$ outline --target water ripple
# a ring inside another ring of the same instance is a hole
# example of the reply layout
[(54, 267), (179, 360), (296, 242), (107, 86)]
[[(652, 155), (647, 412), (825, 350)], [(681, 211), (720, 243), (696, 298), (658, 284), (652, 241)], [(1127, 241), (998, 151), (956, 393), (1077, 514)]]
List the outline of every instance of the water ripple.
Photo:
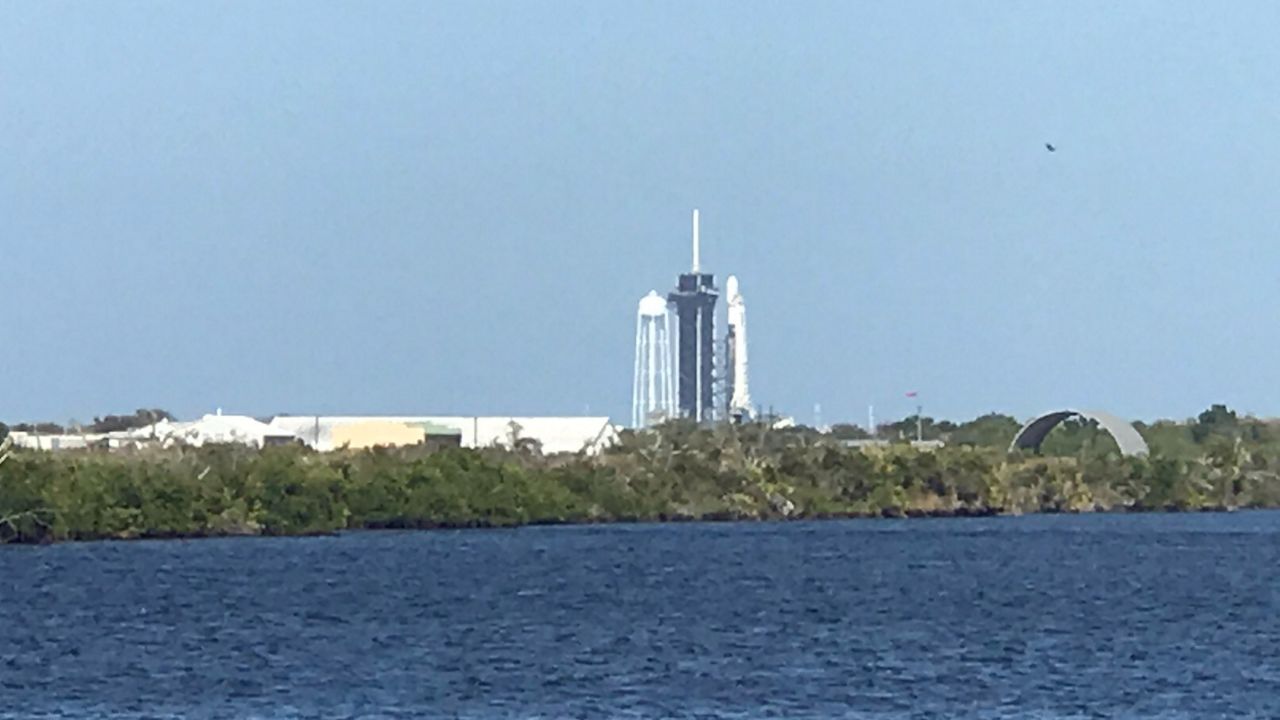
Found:
[(43, 718), (768, 718), (913, 718), (1280, 717), (1280, 599), (1280, 513), (1238, 513), (1230, 515), (1033, 517), (954, 520), (542, 528), (492, 532), (370, 533), (324, 538), (77, 544), (0, 551), (0, 717)]

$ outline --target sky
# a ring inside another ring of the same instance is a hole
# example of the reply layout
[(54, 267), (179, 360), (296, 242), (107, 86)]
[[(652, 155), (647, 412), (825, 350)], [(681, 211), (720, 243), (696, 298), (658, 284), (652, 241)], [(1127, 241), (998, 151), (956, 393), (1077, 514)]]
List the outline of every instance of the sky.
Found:
[(187, 418), (217, 409), (248, 414), (594, 414), (629, 419), (636, 302), (652, 288), (664, 293), (689, 266), (690, 210), (701, 209), (703, 270), (739, 277), (749, 320), (752, 396), (761, 405), (805, 422), (865, 421), (870, 403), (883, 420), (913, 413), (915, 390), (927, 414), (959, 420), (995, 410), (1025, 417), (1062, 406), (1106, 410), (1129, 418), (1191, 417), (1215, 401), (1262, 416), (1280, 415), (1280, 331), (1271, 318), (1280, 296), (1280, 43), (1280, 4), (1182, 2), (485, 2), (0, 2), (0, 420), (71, 420), (158, 406)]

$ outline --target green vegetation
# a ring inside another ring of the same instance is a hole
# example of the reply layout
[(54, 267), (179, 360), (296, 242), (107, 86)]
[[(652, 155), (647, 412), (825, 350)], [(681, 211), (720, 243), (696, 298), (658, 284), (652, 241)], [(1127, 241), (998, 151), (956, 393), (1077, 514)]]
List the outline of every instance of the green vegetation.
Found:
[[(121, 451), (45, 452), (0, 450), (0, 542), (15, 542), (250, 534), (297, 535), (365, 528), (496, 527), (543, 523), (717, 519), (750, 519), (1280, 507), (1280, 427), (1215, 406), (1194, 420), (1139, 426), (1152, 448), (1151, 458), (1120, 458), (1108, 435), (1086, 422), (1068, 422), (1049, 435), (1042, 456), (1005, 451), (1019, 424), (1011, 418), (991, 414), (962, 425), (923, 419), (926, 438), (947, 441), (941, 449), (915, 449), (905, 442), (859, 448), (857, 429), (846, 425), (829, 434), (806, 428), (774, 429), (765, 424), (701, 427), (677, 421), (648, 432), (624, 431), (617, 445), (600, 456), (544, 456), (535, 443), (516, 443), (516, 450), (430, 450), (410, 448), (320, 454), (301, 447), (248, 448), (232, 446)], [(881, 428), (881, 437), (914, 434), (913, 419)]]

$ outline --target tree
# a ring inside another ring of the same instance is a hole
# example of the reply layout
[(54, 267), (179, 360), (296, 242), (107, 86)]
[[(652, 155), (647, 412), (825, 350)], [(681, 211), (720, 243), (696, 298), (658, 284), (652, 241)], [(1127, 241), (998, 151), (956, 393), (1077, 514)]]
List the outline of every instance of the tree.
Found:
[(1199, 415), (1196, 422), (1192, 427), (1192, 436), (1196, 443), (1203, 443), (1211, 435), (1215, 434), (1229, 436), (1234, 436), (1238, 428), (1238, 419), (1236, 413), (1222, 404), (1215, 404)]
[(829, 435), (833, 438), (840, 440), (860, 440), (870, 438), (870, 434), (865, 430), (859, 426), (847, 423), (838, 423), (831, 426)]
[(1238, 437), (1233, 440), (1217, 436), (1210, 444), (1204, 460), (1209, 472), (1209, 482), (1218, 502), (1224, 507), (1235, 507), (1237, 495), (1243, 490), (1243, 480), (1252, 458), (1248, 450), (1244, 448), (1242, 439)]
[(35, 433), (43, 435), (61, 435), (66, 433), (65, 428), (55, 423), (49, 422), (40, 422), (36, 423), (21, 423), (14, 425), (10, 430), (20, 432)]
[(1147, 509), (1184, 510), (1197, 505), (1202, 499), (1197, 492), (1196, 485), (1186, 464), (1175, 460), (1159, 458), (1152, 458), (1147, 466), (1147, 492), (1141, 503)]
[(95, 417), (93, 423), (89, 426), (88, 431), (96, 434), (125, 431), (150, 426), (162, 420), (174, 420), (174, 415), (162, 409), (138, 409), (131, 415), (108, 415), (104, 417)]
[(891, 439), (916, 440), (918, 428), (922, 440), (937, 440), (944, 439), (947, 434), (957, 428), (954, 424), (944, 420), (940, 421), (928, 416), (921, 416), (917, 426), (917, 418), (914, 414), (895, 422), (882, 424), (878, 427), (878, 434)]
[(1041, 453), (1045, 455), (1058, 456), (1088, 456), (1098, 454), (1114, 454), (1118, 448), (1113, 438), (1093, 420), (1086, 420), (1080, 417), (1072, 417), (1058, 424), (1045, 438), (1041, 446)]
[(1021, 428), (1021, 423), (1011, 416), (995, 413), (990, 413), (960, 425), (950, 435), (949, 442), (953, 444), (995, 448), (1003, 450), (1007, 448)]

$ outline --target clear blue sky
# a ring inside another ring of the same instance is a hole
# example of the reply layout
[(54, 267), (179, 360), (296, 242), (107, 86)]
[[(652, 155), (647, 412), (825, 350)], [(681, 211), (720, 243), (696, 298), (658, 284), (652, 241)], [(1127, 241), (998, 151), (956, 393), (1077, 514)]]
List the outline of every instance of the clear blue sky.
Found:
[(0, 240), (3, 250), (0, 419), (71, 419), (158, 405), (188, 417), (216, 408), (249, 413), (430, 413), (629, 414), (635, 303), (649, 289), (665, 291), (688, 264), (689, 209), (702, 208), (705, 267), (740, 276), (750, 321), (754, 397), (808, 422), (818, 401), (825, 421), (864, 420), (870, 401), (884, 418), (912, 412), (904, 391), (919, 390), (929, 413), (958, 419), (997, 409), (1022, 416), (1063, 405), (1095, 407), (1131, 417), (1188, 417), (1215, 401), (1264, 415), (1280, 414), (1276, 308), (1280, 270), (1280, 11), (1274, 3), (1134, 2), (466, 2), (0, 2)]

